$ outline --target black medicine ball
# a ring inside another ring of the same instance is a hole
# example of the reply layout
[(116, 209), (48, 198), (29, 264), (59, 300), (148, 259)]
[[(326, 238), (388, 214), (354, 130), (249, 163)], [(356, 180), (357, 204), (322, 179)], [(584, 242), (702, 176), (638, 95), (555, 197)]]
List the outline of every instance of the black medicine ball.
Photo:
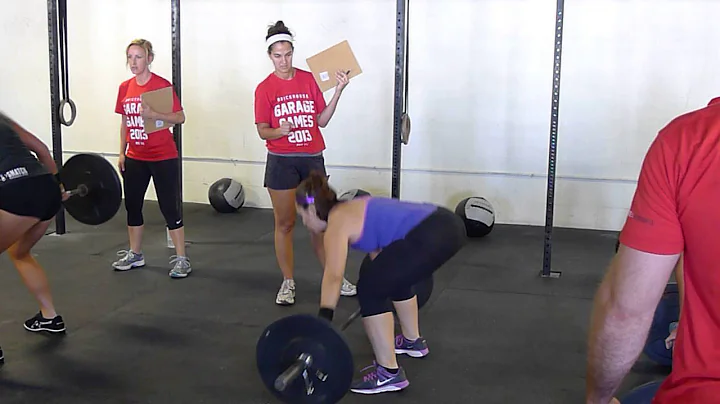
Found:
[(468, 197), (459, 202), (454, 212), (462, 218), (466, 228), (466, 233), (468, 237), (483, 237), (490, 234), (494, 226), (495, 220), (495, 216), (493, 206), (484, 197)]
[(360, 189), (351, 189), (341, 195), (341, 196), (337, 199), (343, 201), (347, 201), (355, 199), (364, 196), (368, 196), (372, 195), (368, 192), (364, 190)]
[(236, 211), (243, 206), (245, 199), (244, 190), (242, 184), (230, 178), (222, 178), (213, 183), (210, 187), (208, 193), (209, 202), (214, 209), (220, 213), (231, 213)]

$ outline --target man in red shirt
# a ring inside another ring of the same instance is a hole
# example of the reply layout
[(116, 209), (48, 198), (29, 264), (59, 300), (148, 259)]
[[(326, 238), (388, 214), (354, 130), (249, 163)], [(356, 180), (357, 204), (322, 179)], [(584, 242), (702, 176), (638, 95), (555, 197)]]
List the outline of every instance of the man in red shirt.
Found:
[(679, 403), (687, 404), (716, 402), (720, 396), (720, 298), (720, 262), (716, 253), (720, 240), (720, 121), (720, 98), (715, 98), (707, 107), (679, 116), (662, 129), (650, 147), (644, 160), (629, 214), (620, 237), (621, 245), (596, 296), (590, 332), (586, 403), (601, 404), (613, 402), (613, 396), (643, 349), (656, 308), (671, 274), (682, 254), (683, 258), (681, 275), (684, 284), (681, 319), (674, 344), (672, 373), (662, 382), (653, 399), (654, 404)]
[[(327, 175), (324, 160), (325, 143), (320, 128), (324, 128), (331, 120), (343, 91), (349, 81), (346, 72), (336, 72), (337, 85), (332, 99), (327, 103), (312, 73), (295, 67), (292, 62), (294, 47), (291, 33), (281, 20), (269, 28), (266, 38), (267, 52), (275, 68), (255, 89), (255, 121), (260, 138), (266, 141), (268, 152), (265, 172), (264, 185), (268, 190), (272, 202), (274, 217), (274, 238), (276, 257), (284, 278), (276, 298), (276, 305), (293, 305), (295, 300), (295, 289), (293, 261), (293, 232), (297, 215), (295, 204), (295, 190), (311, 171), (317, 171)], [(323, 238), (311, 233), (312, 244), (323, 269), (325, 263)], [(341, 291), (343, 296), (354, 296), (357, 288), (344, 278)]]

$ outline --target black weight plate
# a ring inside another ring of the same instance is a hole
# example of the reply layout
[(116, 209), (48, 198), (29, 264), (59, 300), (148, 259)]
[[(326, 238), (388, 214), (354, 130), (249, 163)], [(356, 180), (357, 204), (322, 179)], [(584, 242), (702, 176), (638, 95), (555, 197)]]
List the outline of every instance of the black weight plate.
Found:
[[(349, 390), (354, 372), (354, 364), (351, 351), (343, 335), (329, 322), (316, 316), (305, 314), (299, 314), (282, 318), (269, 325), (261, 335), (256, 348), (256, 362), (262, 380), (267, 389), (276, 397), (284, 403), (333, 404), (341, 400)], [(308, 395), (302, 374), (289, 384), (282, 393), (274, 388), (277, 377), (294, 364), (302, 352), (312, 355), (312, 364), (307, 371), (308, 377), (314, 388), (312, 394)], [(326, 381), (321, 381), (317, 376), (319, 371), (326, 375)]]
[(113, 165), (100, 155), (88, 153), (74, 155), (68, 159), (60, 171), (60, 177), (66, 191), (73, 190), (84, 184), (88, 187), (88, 194), (84, 196), (74, 195), (64, 202), (64, 207), (68, 214), (81, 223), (89, 225), (98, 225), (106, 222), (116, 215), (121, 205), (122, 193), (120, 179)]

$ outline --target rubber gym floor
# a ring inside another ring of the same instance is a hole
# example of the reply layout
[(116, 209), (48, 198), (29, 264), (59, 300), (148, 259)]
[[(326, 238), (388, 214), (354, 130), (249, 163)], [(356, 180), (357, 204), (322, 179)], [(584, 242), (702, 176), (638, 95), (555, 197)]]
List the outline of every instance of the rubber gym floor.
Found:
[[(0, 404), (27, 403), (278, 403), (261, 382), (255, 364), (255, 345), (263, 329), (274, 320), (293, 313), (317, 313), (322, 270), (312, 252), (306, 229), (299, 222), (295, 234), (296, 306), (280, 307), (273, 302), (281, 280), (273, 250), (273, 222), (271, 210), (245, 208), (233, 215), (216, 214), (209, 205), (185, 204), (187, 250), (195, 270), (188, 279), (174, 280), (168, 277), (168, 257), (175, 252), (167, 248), (164, 224), (156, 204), (148, 201), (145, 208), (146, 228), (144, 245), (147, 267), (120, 274), (109, 267), (118, 250), (128, 248), (124, 209), (109, 222), (99, 227), (82, 226), (68, 217), (67, 235), (46, 235), (33, 252), (49, 274), (57, 308), (69, 328), (63, 337), (26, 332), (21, 323), (37, 311), (37, 305), (20, 280), (5, 253), (0, 259), (0, 342), (7, 360), (0, 372)], [(347, 394), (342, 403), (390, 402), (405, 403), (576, 403), (584, 401), (586, 339), (593, 294), (613, 253), (616, 234), (611, 232), (558, 229), (554, 232), (553, 269), (562, 271), (561, 279), (540, 279), (543, 251), (543, 228), (497, 224), (491, 236), (473, 241), (435, 275), (434, 295), (420, 313), (421, 329), (432, 351), (424, 360), (399, 356), (412, 384), (405, 391), (374, 396)], [(358, 371), (372, 360), (371, 349), (359, 320), (345, 331)], [(642, 357), (620, 391), (668, 373)], [(355, 298), (342, 297), (335, 317), (338, 325), (358, 306)], [(362, 255), (351, 253), (346, 276), (355, 282)]]

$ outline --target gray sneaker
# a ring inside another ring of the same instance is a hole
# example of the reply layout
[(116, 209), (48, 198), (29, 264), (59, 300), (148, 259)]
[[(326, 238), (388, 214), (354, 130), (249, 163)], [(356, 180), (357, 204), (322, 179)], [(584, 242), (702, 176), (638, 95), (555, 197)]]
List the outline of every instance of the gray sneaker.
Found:
[(170, 264), (175, 264), (169, 273), (169, 276), (173, 278), (183, 278), (187, 277), (192, 270), (189, 259), (186, 257), (182, 257), (175, 255), (171, 256)]
[(290, 279), (285, 279), (282, 284), (276, 298), (276, 304), (286, 306), (294, 304), (295, 300), (295, 284), (294, 280)]
[(355, 296), (357, 293), (357, 287), (350, 282), (346, 279), (344, 277), (341, 289), (341, 295), (344, 296)]
[(112, 264), (113, 268), (118, 271), (126, 271), (134, 268), (141, 267), (145, 265), (144, 257), (142, 253), (138, 254), (135, 253), (131, 250), (123, 251), (118, 251), (117, 255), (121, 257), (120, 259)]

